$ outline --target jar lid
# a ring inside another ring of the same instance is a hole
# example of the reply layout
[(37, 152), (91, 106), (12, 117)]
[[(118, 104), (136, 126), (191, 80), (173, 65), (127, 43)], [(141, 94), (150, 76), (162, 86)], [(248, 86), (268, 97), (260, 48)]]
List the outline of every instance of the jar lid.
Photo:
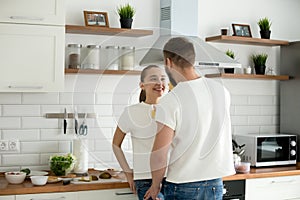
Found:
[(96, 48), (97, 49), (102, 47), (99, 45), (88, 45), (85, 47), (90, 48)]
[(132, 46), (124, 46), (120, 48), (122, 49), (126, 49), (131, 50), (136, 48)]
[(119, 49), (119, 46), (107, 46), (104, 48), (109, 49)]
[(70, 47), (75, 48), (81, 48), (82, 46), (82, 44), (69, 44), (66, 46)]

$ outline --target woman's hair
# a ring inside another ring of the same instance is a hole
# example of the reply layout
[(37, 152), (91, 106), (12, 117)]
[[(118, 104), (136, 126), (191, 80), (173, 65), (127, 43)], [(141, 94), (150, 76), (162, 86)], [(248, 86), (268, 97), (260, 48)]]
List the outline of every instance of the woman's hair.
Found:
[(178, 37), (174, 38), (171, 38), (165, 45), (163, 49), (163, 53), (165, 58), (169, 58), (170, 59), (178, 66), (183, 68), (193, 66), (195, 61), (195, 52), (193, 44), (185, 38), (183, 37)]
[[(160, 68), (156, 65), (150, 65), (146, 67), (142, 70), (140, 78), (140, 82), (142, 82), (143, 83), (149, 69), (156, 68)], [(142, 89), (140, 93), (139, 100), (139, 102), (145, 102), (146, 98), (146, 91)]]

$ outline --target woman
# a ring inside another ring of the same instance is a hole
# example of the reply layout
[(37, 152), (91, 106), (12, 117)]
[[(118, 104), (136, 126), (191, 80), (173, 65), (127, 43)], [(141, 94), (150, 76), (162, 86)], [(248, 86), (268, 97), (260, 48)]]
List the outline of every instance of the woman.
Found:
[[(113, 142), (113, 151), (121, 167), (125, 173), (128, 182), (132, 191), (137, 194), (139, 199), (142, 200), (146, 192), (151, 185), (150, 154), (152, 149), (153, 143), (157, 129), (156, 123), (154, 119), (155, 109), (154, 105), (157, 104), (159, 99), (163, 94), (165, 90), (165, 84), (166, 76), (161, 68), (155, 65), (151, 65), (143, 69), (141, 74), (140, 81), (141, 94), (140, 95), (140, 103), (126, 107), (120, 117), (119, 123), (114, 135)], [(122, 143), (127, 133), (130, 133), (133, 147), (133, 171), (129, 166), (127, 161), (121, 148)], [(160, 199), (164, 199), (162, 194), (157, 195)]]

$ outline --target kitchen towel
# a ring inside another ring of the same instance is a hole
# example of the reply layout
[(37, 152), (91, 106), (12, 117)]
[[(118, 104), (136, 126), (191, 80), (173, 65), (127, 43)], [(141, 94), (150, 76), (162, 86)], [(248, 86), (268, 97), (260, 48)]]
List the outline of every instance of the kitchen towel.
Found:
[(88, 139), (78, 138), (73, 140), (73, 154), (76, 158), (76, 161), (74, 169), (74, 173), (87, 173), (88, 171)]

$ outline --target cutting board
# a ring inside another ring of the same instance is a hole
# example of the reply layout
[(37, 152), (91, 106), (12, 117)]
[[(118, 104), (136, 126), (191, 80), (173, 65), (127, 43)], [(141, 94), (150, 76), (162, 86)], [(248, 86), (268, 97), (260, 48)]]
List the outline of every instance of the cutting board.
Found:
[(97, 184), (106, 183), (121, 182), (126, 182), (126, 180), (122, 179), (111, 178), (109, 179), (101, 179), (94, 181), (82, 181), (74, 180), (76, 181), (71, 181), (72, 184)]

